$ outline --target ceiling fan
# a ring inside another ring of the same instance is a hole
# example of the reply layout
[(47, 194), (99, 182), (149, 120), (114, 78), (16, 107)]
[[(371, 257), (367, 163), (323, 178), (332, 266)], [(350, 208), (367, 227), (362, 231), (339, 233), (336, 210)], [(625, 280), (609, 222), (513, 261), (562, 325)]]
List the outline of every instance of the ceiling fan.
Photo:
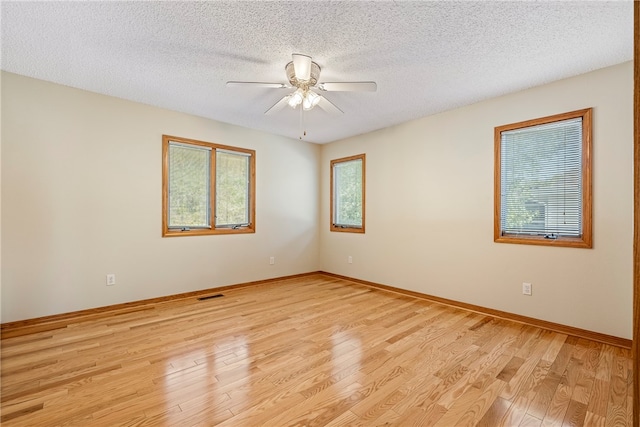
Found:
[(371, 81), (355, 82), (318, 82), (321, 68), (310, 56), (301, 54), (292, 54), (292, 61), (285, 66), (286, 73), (289, 84), (283, 83), (247, 82), (241, 81), (228, 81), (226, 86), (246, 86), (285, 89), (283, 88), (295, 89), (295, 91), (285, 96), (267, 110), (265, 114), (269, 115), (279, 111), (287, 105), (294, 109), (301, 105), (301, 110), (310, 110), (317, 106), (330, 113), (339, 114), (344, 112), (326, 98), (315, 91), (365, 91), (374, 92), (377, 88), (376, 83)]

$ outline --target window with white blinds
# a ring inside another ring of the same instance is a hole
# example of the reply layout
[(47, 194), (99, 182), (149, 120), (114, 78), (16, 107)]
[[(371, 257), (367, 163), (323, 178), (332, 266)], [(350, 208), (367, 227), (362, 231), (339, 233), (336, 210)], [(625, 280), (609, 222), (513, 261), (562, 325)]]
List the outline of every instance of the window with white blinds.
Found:
[(365, 223), (365, 154), (331, 160), (331, 231), (340, 231), (364, 233)]
[(250, 164), (251, 154), (222, 150), (216, 150), (216, 202), (215, 225), (219, 227), (236, 227), (249, 225), (250, 221), (250, 204), (249, 200), (250, 190)]
[(255, 231), (255, 184), (254, 180), (255, 160), (255, 151), (175, 137), (165, 136), (163, 138), (163, 236), (179, 236), (213, 234), (246, 233)]
[(210, 206), (209, 202), (210, 194), (210, 148), (170, 142), (168, 156), (169, 160), (168, 177), (168, 228), (210, 228)]
[(496, 128), (496, 201), (495, 240), (499, 242), (528, 243), (564, 246), (591, 247), (591, 206), (590, 161), (591, 109), (583, 110)]

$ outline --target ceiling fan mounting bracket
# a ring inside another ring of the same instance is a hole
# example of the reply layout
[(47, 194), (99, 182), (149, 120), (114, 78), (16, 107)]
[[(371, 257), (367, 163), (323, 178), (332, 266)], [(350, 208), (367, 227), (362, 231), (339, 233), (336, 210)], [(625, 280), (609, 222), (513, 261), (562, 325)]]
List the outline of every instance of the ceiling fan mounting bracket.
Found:
[(285, 66), (285, 69), (289, 83), (294, 87), (300, 88), (305, 90), (316, 85), (318, 81), (321, 69), (319, 65), (315, 62), (311, 61), (310, 72), (310, 76), (309, 80), (300, 80), (296, 77), (294, 65), (293, 60)]

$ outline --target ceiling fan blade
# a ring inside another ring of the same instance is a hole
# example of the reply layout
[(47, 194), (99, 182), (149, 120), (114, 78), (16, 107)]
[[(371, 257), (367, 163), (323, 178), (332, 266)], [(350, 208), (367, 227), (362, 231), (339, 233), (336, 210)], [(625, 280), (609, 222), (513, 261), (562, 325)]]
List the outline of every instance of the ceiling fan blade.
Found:
[(275, 113), (279, 111), (287, 105), (288, 105), (288, 101), (290, 97), (290, 95), (286, 95), (276, 103), (267, 110), (264, 114), (266, 115), (270, 115)]
[(228, 81), (225, 86), (232, 87), (236, 87), (240, 86), (247, 87), (251, 86), (252, 87), (277, 88), (287, 88), (288, 86), (282, 83), (278, 83), (256, 82), (234, 81)]
[(343, 111), (330, 101), (326, 98), (320, 95), (319, 96), (319, 100), (317, 105), (325, 111), (331, 114), (341, 114), (344, 112)]
[(292, 54), (293, 64), (295, 72), (295, 77), (299, 80), (309, 81), (311, 74), (311, 65), (312, 59), (310, 56), (299, 54)]
[(320, 83), (316, 86), (321, 90), (326, 91), (364, 91), (375, 92), (377, 89), (377, 83), (370, 81), (366, 82), (326, 82)]

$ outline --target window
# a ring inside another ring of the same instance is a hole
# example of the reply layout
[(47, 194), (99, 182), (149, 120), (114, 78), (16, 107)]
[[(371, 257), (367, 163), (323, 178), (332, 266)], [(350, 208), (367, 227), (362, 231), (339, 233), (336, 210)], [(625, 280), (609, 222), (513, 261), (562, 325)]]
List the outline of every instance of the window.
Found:
[(365, 154), (361, 154), (354, 156), (331, 161), (331, 231), (365, 233)]
[(243, 233), (255, 233), (255, 151), (163, 135), (163, 236), (176, 236)]
[(495, 128), (495, 197), (494, 240), (497, 242), (592, 248), (591, 144), (592, 108), (528, 121)]

